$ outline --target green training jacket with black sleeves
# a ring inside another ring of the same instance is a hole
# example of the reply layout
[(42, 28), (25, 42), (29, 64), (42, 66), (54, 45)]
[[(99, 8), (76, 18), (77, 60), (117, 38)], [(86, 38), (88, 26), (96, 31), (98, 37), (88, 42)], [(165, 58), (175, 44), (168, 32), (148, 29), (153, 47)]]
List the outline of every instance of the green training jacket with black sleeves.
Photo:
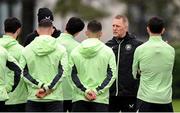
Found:
[[(6, 102), (5, 104), (8, 105), (12, 105), (26, 103), (27, 99), (27, 88), (26, 88), (24, 80), (22, 79), (22, 75), (20, 81), (17, 87), (13, 92), (9, 92), (11, 89), (14, 81), (13, 78), (13, 72), (7, 68), (7, 76), (5, 78), (6, 84), (6, 88), (9, 93), (8, 92), (9, 98)], [(19, 62), (21, 54), (22, 54), (22, 51), (24, 47), (19, 44), (12, 36), (7, 35), (3, 35), (2, 39), (1, 37), (0, 40), (0, 45), (2, 46), (7, 50), (10, 55), (14, 57), (17, 61), (18, 62)]]
[(74, 83), (73, 102), (81, 100), (88, 101), (85, 97), (85, 92), (89, 90), (92, 90), (96, 92), (97, 96), (96, 100), (90, 101), (93, 102), (107, 104), (109, 103), (109, 89), (116, 77), (116, 67), (115, 56), (111, 48), (110, 48), (100, 41), (99, 39), (95, 38), (90, 38), (85, 40), (82, 43), (72, 51), (70, 61), (70, 66), (73, 68), (72, 73), (72, 79)]
[[(61, 33), (60, 37), (57, 38), (57, 43), (61, 44), (62, 45), (66, 48), (68, 55), (68, 60), (70, 55), (70, 54), (74, 48), (78, 46), (79, 45), (79, 41), (78, 43), (71, 34), (65, 33)], [(63, 99), (66, 100), (72, 100), (73, 90), (71, 75), (71, 69), (69, 69), (68, 72), (68, 74), (66, 78), (62, 81), (63, 91)]]
[[(28, 91), (28, 100), (35, 101), (49, 102), (52, 101), (59, 101), (63, 100), (63, 97), (62, 86), (61, 82), (63, 79), (67, 74), (68, 64), (68, 60), (66, 50), (63, 46), (57, 44), (55, 39), (52, 37), (48, 35), (40, 35), (40, 36), (35, 38), (35, 39), (32, 43), (25, 47), (20, 62), (20, 64), (24, 70), (23, 71), (24, 78), (27, 83)], [(48, 95), (41, 99), (37, 98), (35, 95), (38, 89), (43, 87), (47, 90), (48, 89), (52, 89), (53, 91), (52, 93)]]
[(14, 77), (13, 79), (14, 81), (11, 89), (10, 92), (13, 92), (16, 88), (20, 80), (21, 70), (18, 65), (17, 61), (7, 52), (7, 50), (0, 46), (0, 59), (1, 57), (0, 64), (0, 74), (1, 72), (0, 77), (0, 101), (6, 101), (9, 97), (7, 93), (6, 86), (5, 77), (7, 73), (6, 74), (6, 70), (7, 72), (6, 67), (15, 72), (14, 73), (13, 75)]

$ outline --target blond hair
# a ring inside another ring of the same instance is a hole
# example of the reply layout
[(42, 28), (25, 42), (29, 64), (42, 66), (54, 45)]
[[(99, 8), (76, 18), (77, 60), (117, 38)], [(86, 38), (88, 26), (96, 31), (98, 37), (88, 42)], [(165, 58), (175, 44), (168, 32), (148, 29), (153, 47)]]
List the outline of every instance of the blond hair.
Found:
[(122, 19), (123, 23), (128, 27), (129, 26), (129, 22), (127, 16), (123, 15), (117, 15), (116, 14), (115, 19)]

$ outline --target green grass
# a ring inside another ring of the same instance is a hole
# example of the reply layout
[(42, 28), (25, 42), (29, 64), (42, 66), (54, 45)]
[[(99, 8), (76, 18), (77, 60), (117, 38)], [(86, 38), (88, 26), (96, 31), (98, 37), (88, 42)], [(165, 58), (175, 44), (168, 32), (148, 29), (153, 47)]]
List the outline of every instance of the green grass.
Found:
[(177, 99), (173, 100), (173, 107), (175, 112), (180, 112), (180, 99)]

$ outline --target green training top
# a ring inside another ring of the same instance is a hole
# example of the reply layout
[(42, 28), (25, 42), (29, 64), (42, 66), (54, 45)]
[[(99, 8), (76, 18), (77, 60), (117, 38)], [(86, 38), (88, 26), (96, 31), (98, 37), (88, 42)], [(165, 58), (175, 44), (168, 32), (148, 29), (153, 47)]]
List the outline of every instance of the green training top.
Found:
[[(28, 100), (35, 101), (41, 101), (46, 102), (55, 101), (59, 101), (63, 100), (63, 97), (62, 86), (61, 82), (63, 79), (67, 74), (68, 64), (68, 60), (66, 50), (63, 46), (57, 44), (55, 39), (52, 37), (48, 35), (41, 35), (37, 37), (36, 37), (34, 41), (32, 43), (25, 47), (24, 52), (23, 50), (23, 55), (20, 60), (20, 64), (24, 70), (23, 74), (26, 82), (27, 82), (28, 92)], [(37, 98), (35, 95), (38, 89), (42, 87), (43, 86), (46, 88), (55, 90), (50, 94), (41, 99)]]
[(6, 101), (9, 97), (7, 93), (6, 86), (5, 76), (7, 75), (7, 71), (6, 67), (10, 68), (9, 69), (14, 71), (14, 75), (13, 75), (15, 80), (16, 80), (12, 86), (11, 92), (13, 92), (16, 88), (20, 80), (21, 69), (19, 67), (17, 62), (7, 51), (7, 50), (0, 46), (0, 59), (1, 57), (0, 64), (0, 101)]
[[(65, 33), (61, 33), (61, 35), (57, 38), (57, 42), (62, 45), (66, 48), (68, 55), (68, 59), (70, 55), (70, 54), (73, 49), (79, 45), (79, 41), (78, 43), (71, 34)], [(73, 89), (72, 84), (71, 73), (71, 69), (69, 69), (68, 74), (68, 76), (62, 81), (63, 91), (63, 99), (66, 100), (72, 100), (72, 93)]]
[(99, 39), (95, 38), (90, 38), (85, 40), (82, 43), (72, 51), (70, 61), (70, 66), (73, 67), (72, 74), (72, 79), (74, 83), (73, 100), (73, 102), (81, 100), (87, 101), (84, 95), (86, 91), (91, 90), (89, 89), (94, 90), (97, 94), (97, 99), (90, 102), (94, 102), (108, 104), (109, 102), (109, 89), (116, 77), (116, 67), (115, 56), (111, 48), (110, 48), (100, 41)]
[[(27, 89), (25, 85), (25, 83), (23, 79), (21, 79), (17, 87), (16, 88), (13, 92), (9, 92), (12, 88), (12, 87), (14, 80), (12, 75), (14, 74), (13, 71), (12, 71), (7, 68), (6, 67), (7, 71), (7, 76), (5, 78), (6, 84), (6, 88), (9, 93), (8, 92), (9, 98), (6, 102), (5, 104), (7, 105), (18, 104), (26, 103), (27, 99)], [(19, 62), (21, 54), (22, 54), (23, 46), (22, 46), (12, 37), (8, 35), (3, 35), (2, 39), (1, 37), (0, 40), (0, 45), (4, 47), (8, 52), (11, 56), (12, 56)]]
[(135, 51), (133, 65), (133, 75), (135, 79), (137, 74), (138, 68), (140, 72), (140, 84), (137, 96), (137, 98), (150, 103), (166, 104), (172, 102), (172, 73), (174, 62), (175, 55), (175, 51), (173, 47), (170, 46), (170, 45), (163, 41), (161, 36), (150, 36), (149, 40), (145, 43), (138, 47)]

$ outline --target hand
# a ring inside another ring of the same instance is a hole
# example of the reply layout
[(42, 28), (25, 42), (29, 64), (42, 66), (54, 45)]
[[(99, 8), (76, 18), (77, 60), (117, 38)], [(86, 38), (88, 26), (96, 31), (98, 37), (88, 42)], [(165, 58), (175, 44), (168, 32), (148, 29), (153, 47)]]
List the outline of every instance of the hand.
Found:
[(41, 88), (40, 90), (39, 88), (36, 94), (37, 99), (38, 98), (42, 98), (52, 93), (53, 91), (54, 90), (50, 90), (50, 89), (46, 91), (44, 88)]
[(36, 94), (37, 99), (38, 98), (42, 98), (46, 96), (47, 95), (46, 91), (42, 88), (40, 90), (39, 88)]
[(96, 94), (93, 90), (89, 90), (91, 91), (86, 92), (85, 96), (87, 100), (91, 101), (96, 99)]
[(96, 93), (92, 90), (90, 93), (91, 96), (92, 94), (92, 100), (95, 100), (96, 98)]

